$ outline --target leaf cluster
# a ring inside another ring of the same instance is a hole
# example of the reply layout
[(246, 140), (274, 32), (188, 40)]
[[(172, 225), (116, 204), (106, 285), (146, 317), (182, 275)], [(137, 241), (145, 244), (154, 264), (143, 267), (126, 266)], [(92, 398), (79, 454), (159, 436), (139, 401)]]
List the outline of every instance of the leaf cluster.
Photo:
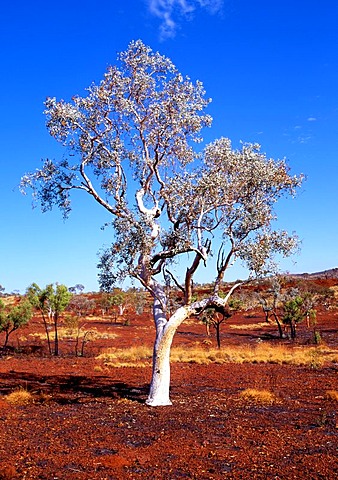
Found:
[(30, 303), (26, 300), (22, 301), (17, 305), (13, 306), (13, 305), (6, 306), (2, 300), (0, 300), (0, 333), (5, 331), (6, 335), (6, 342), (9, 335), (14, 331), (27, 324), (31, 318), (32, 314), (32, 308)]

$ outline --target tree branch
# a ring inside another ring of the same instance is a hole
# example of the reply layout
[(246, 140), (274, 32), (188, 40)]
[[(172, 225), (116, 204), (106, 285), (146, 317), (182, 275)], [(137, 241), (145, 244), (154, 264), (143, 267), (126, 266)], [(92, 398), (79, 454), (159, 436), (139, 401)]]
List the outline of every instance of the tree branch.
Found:
[(217, 269), (218, 273), (214, 286), (214, 294), (218, 294), (221, 283), (223, 280), (225, 272), (229, 266), (231, 260), (233, 255), (235, 252), (235, 248), (233, 240), (232, 241), (232, 246), (227, 256), (225, 257), (223, 249), (223, 243), (221, 246), (218, 252), (217, 265)]
[(171, 278), (174, 282), (178, 289), (180, 289), (185, 295), (185, 290), (182, 286), (178, 281), (174, 275), (167, 269), (165, 271)]
[(192, 264), (190, 268), (187, 268), (185, 279), (185, 301), (188, 306), (191, 302), (192, 296), (192, 280), (193, 276), (198, 268), (200, 263), (202, 259), (206, 261), (208, 253), (209, 253), (211, 245), (211, 241), (207, 240), (202, 252), (197, 251), (194, 259)]
[(82, 187), (102, 206), (112, 214), (121, 217), (121, 212), (116, 209), (102, 198), (97, 192), (94, 188), (88, 176), (86, 175), (84, 167), (84, 162), (82, 162), (80, 166), (80, 171), (81, 175), (85, 182), (86, 183)]

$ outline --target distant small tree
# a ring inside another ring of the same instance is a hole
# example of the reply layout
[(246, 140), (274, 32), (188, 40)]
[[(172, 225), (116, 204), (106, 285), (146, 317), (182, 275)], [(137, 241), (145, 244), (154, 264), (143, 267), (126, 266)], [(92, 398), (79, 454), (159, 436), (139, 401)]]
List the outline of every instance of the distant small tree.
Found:
[[(221, 348), (221, 340), (220, 331), (222, 323), (227, 319), (231, 317), (233, 312), (241, 309), (242, 302), (238, 296), (229, 299), (228, 302), (227, 308), (218, 308), (217, 306), (212, 308), (207, 308), (203, 313), (202, 318), (202, 322), (206, 325), (206, 329), (208, 336), (210, 333), (210, 325), (214, 328), (216, 332), (216, 339), (218, 348)], [(220, 298), (224, 298), (226, 295), (222, 292), (220, 292)]]
[(221, 346), (220, 328), (222, 323), (227, 319), (231, 317), (230, 309), (220, 309), (214, 308), (207, 309), (203, 314), (202, 320), (206, 327), (208, 333), (211, 325), (215, 329), (216, 335), (217, 346), (220, 350)]
[[(79, 319), (81, 317), (86, 317), (89, 313), (93, 311), (95, 307), (95, 301), (83, 295), (75, 294), (77, 295), (73, 295), (68, 305), (67, 310), (73, 311)], [(71, 289), (68, 290), (71, 292)]]
[(143, 289), (137, 289), (137, 288), (133, 290), (133, 304), (135, 311), (136, 315), (140, 315), (143, 313), (147, 303), (147, 292)]
[(291, 336), (292, 340), (296, 338), (296, 328), (297, 324), (301, 322), (304, 318), (306, 314), (303, 308), (303, 299), (299, 296), (298, 296), (286, 301), (283, 306), (284, 312), (284, 316), (283, 314), (282, 320), (284, 324), (290, 327)]
[(85, 327), (86, 326), (85, 321), (86, 317), (94, 310), (96, 305), (95, 300), (88, 298), (84, 295), (76, 294), (71, 299), (68, 305), (67, 310), (75, 313), (75, 316), (70, 315), (66, 317), (65, 322), (66, 325), (70, 330), (75, 331), (75, 356), (84, 356), (84, 350), (85, 346), (95, 335), (94, 330), (86, 330)]
[(112, 306), (111, 294), (105, 291), (103, 291), (100, 296), (98, 300), (98, 305), (100, 308), (102, 313), (102, 317), (108, 315)]
[(73, 294), (80, 294), (82, 293), (84, 289), (84, 285), (80, 284), (77, 284), (71, 287), (69, 287), (69, 292), (71, 292)]
[(308, 327), (314, 326), (314, 336), (316, 336), (316, 311), (314, 308), (316, 300), (314, 294), (311, 292), (297, 287), (293, 287), (284, 292), (281, 313), (282, 322), (290, 328), (291, 339), (296, 339), (296, 328), (299, 323), (306, 319)]
[(59, 351), (58, 326), (60, 314), (66, 309), (72, 296), (68, 289), (65, 285), (57, 284), (55, 286), (52, 284), (47, 285), (43, 290), (34, 282), (27, 290), (27, 297), (30, 303), (39, 310), (42, 315), (43, 320), (47, 337), (48, 344), (50, 355), (52, 351), (49, 332), (50, 325), (52, 322), (54, 329), (54, 355), (58, 357)]
[(30, 303), (26, 300), (15, 306), (10, 305), (5, 307), (4, 301), (0, 300), (0, 333), (5, 332), (5, 340), (2, 348), (6, 348), (8, 344), (9, 336), (16, 330), (20, 328), (28, 323), (32, 316), (32, 308)]
[(5, 291), (5, 286), (4, 288), (1, 284), (0, 286), (0, 297), (2, 297), (3, 296)]
[(257, 296), (262, 308), (265, 315), (265, 321), (268, 323), (271, 317), (274, 319), (277, 325), (279, 336), (281, 339), (285, 337), (279, 311), (279, 305), (282, 300), (282, 293), (281, 293), (283, 282), (283, 278), (280, 276), (274, 276), (267, 279), (267, 286), (265, 289), (258, 291)]
[(59, 318), (61, 314), (67, 307), (72, 296), (68, 289), (65, 285), (60, 284), (56, 284), (54, 288), (52, 283), (45, 288), (47, 289), (48, 301), (51, 312), (54, 325), (54, 355), (58, 357), (59, 351), (58, 330)]
[(116, 324), (118, 317), (122, 317), (124, 313), (127, 306), (126, 295), (124, 291), (122, 290), (114, 289), (114, 292), (111, 294), (110, 299), (110, 304), (114, 311), (114, 318)]
[(41, 289), (35, 282), (27, 288), (26, 292), (26, 296), (31, 305), (38, 310), (42, 317), (44, 327), (46, 335), (48, 347), (49, 354), (52, 355), (52, 349), (49, 331), (50, 329), (51, 316), (51, 312), (48, 301), (48, 297), (46, 289)]

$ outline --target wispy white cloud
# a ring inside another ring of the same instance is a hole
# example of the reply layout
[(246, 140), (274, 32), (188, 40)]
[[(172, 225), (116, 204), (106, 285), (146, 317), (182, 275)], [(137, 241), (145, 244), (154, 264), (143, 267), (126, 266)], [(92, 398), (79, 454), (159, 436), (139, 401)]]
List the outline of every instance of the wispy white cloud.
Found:
[(317, 121), (317, 118), (315, 117), (310, 117), (306, 120), (309, 122), (313, 122)]
[(179, 27), (180, 22), (184, 19), (191, 19), (196, 9), (203, 8), (211, 14), (219, 13), (222, 8), (224, 0), (147, 0), (148, 2), (150, 12), (161, 20), (160, 31), (160, 35), (162, 39), (174, 37)]
[(310, 135), (302, 135), (297, 138), (296, 143), (305, 144), (309, 143), (313, 138), (313, 136), (309, 134)]

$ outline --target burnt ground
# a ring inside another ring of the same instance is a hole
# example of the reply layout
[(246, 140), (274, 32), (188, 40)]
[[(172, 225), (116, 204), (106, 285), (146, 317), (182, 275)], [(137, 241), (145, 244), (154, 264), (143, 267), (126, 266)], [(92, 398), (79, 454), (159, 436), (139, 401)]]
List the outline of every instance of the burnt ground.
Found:
[[(326, 397), (327, 390), (338, 390), (338, 364), (330, 363), (320, 366), (306, 367), (272, 364), (214, 364), (204, 365), (176, 363), (172, 365), (171, 398), (174, 406), (153, 408), (145, 406), (152, 367), (98, 368), (97, 354), (109, 344), (117, 347), (152, 343), (154, 333), (150, 319), (134, 317), (129, 326), (98, 321), (96, 327), (119, 333), (116, 339), (90, 343), (86, 346), (85, 357), (76, 358), (69, 345), (60, 343), (61, 357), (49, 357), (38, 341), (37, 348), (21, 348), (21, 353), (3, 353), (0, 359), (0, 479), (83, 480), (146, 479), (338, 479), (338, 425), (337, 402)], [(260, 330), (250, 329), (252, 324), (263, 320), (262, 315), (258, 313), (245, 316), (239, 314), (228, 320), (228, 324), (247, 324), (247, 330), (234, 330), (227, 324), (222, 326), (222, 344), (253, 345), (262, 337)], [(337, 312), (322, 311), (318, 318), (318, 326), (324, 342), (331, 347), (337, 347)], [(181, 326), (174, 343), (186, 345), (206, 339), (203, 325), (190, 323)], [(240, 392), (247, 388), (266, 389), (274, 393), (279, 401), (270, 405), (251, 403), (240, 398)], [(4, 397), (19, 386), (33, 393), (35, 401), (24, 406), (12, 405)], [(304, 347), (311, 341), (311, 333), (305, 325), (300, 325), (296, 342), (283, 341), (291, 348)], [(32, 346), (31, 333), (41, 327), (38, 318), (21, 333), (20, 345)], [(280, 344), (275, 326), (270, 325), (265, 342)], [(13, 344), (20, 341), (14, 337)]]

